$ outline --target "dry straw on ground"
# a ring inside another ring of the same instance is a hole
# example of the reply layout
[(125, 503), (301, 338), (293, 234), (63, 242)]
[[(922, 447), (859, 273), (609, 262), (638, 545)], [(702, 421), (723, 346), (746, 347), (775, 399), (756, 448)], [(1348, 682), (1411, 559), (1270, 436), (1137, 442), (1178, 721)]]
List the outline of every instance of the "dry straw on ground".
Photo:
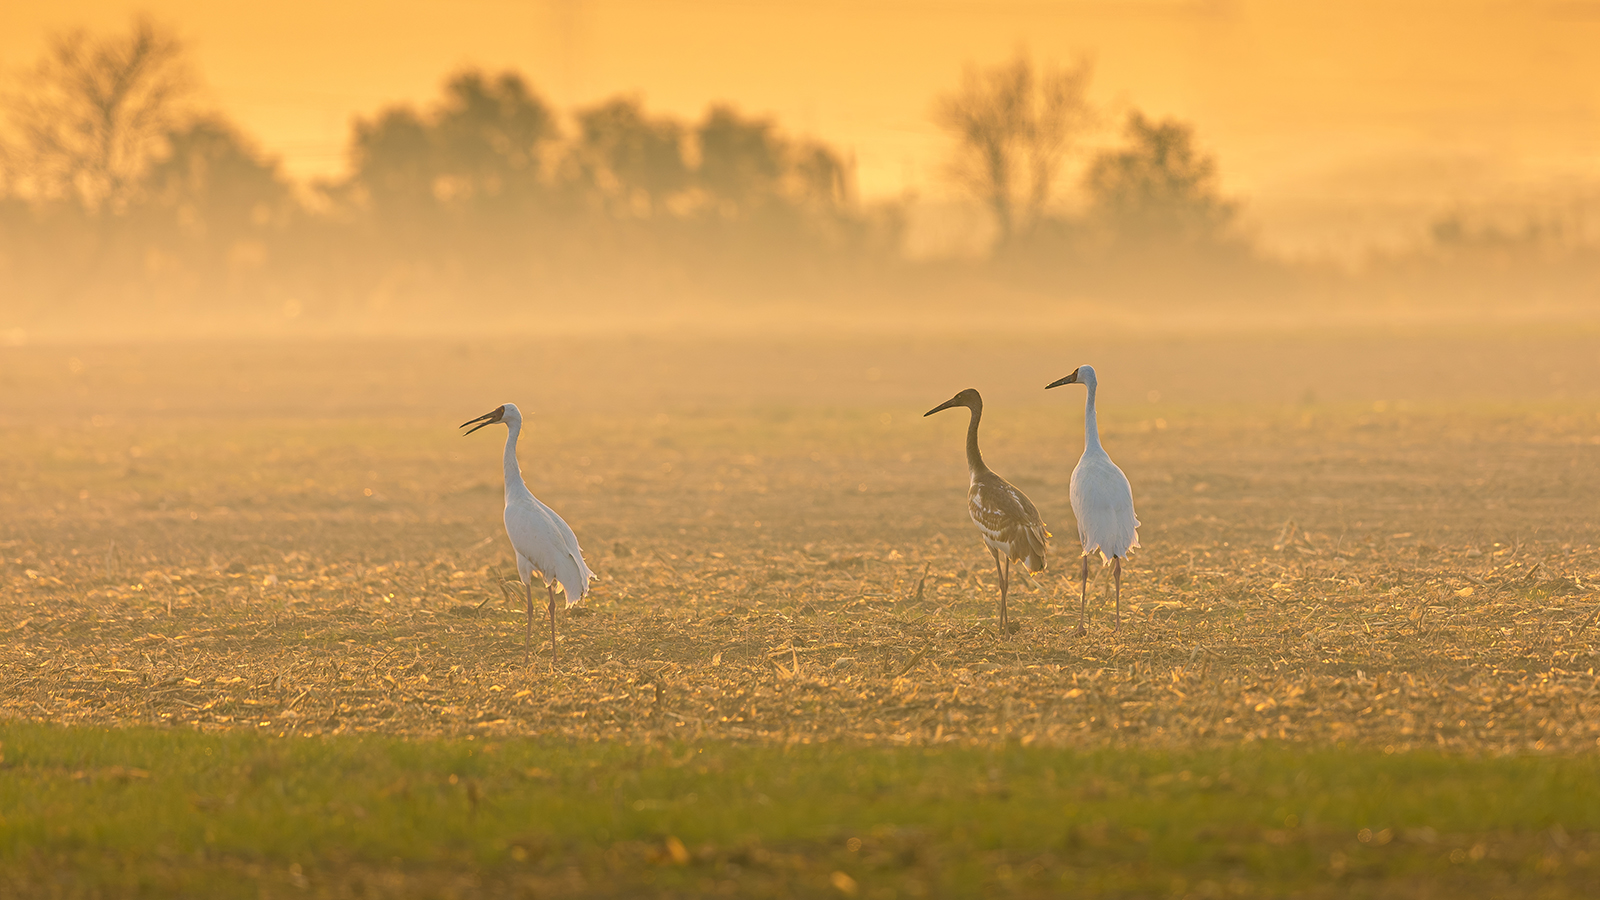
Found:
[[(1021, 629), (1007, 640), (995, 633), (995, 573), (965, 518), (958, 428), (920, 422), (914, 383), (873, 394), (813, 379), (814, 403), (785, 394), (719, 401), (695, 355), (658, 352), (654, 394), (630, 380), (586, 409), (546, 402), (522, 447), (530, 484), (575, 525), (600, 579), (584, 608), (561, 616), (561, 671), (550, 674), (547, 624), (535, 618), (536, 662), (522, 666), (523, 614), (499, 521), (498, 430), (461, 441), (449, 427), (511, 396), (416, 385), (380, 347), (285, 361), (258, 347), (200, 387), (181, 374), (219, 360), (111, 352), (74, 370), (43, 349), (11, 358), (12, 403), (1, 422), (0, 715), (77, 724), (164, 724), (291, 733), (532, 734), (638, 741), (673, 739), (1168, 746), (1260, 740), (1480, 752), (1590, 752), (1600, 745), (1600, 570), (1593, 499), (1600, 496), (1600, 421), (1591, 402), (1378, 404), (1250, 401), (1185, 407), (1102, 396), (1107, 445), (1133, 479), (1144, 527), (1128, 576), (1124, 628), (1110, 632), (1105, 578), (1088, 638), (1078, 639), (1068, 476), (1076, 455), (1081, 401), (991, 406), (986, 443), (990, 463), (1033, 496), (1055, 533), (1052, 569), (1013, 593)], [(827, 346), (805, 357), (880, 384), (857, 346)], [(387, 375), (420, 396), (398, 409), (370, 400)], [(334, 365), (381, 373), (317, 399), (307, 385), (338, 385)], [(939, 348), (907, 347), (889, 365), (936, 367)], [(608, 364), (641, 363), (639, 348), (619, 347)], [(551, 378), (572, 360), (540, 361)]]

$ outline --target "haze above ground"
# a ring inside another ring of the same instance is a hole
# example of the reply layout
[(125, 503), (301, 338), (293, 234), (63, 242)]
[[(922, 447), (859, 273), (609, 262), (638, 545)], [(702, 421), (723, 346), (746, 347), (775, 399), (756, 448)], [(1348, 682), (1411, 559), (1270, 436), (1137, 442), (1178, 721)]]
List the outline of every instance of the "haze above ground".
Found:
[(1453, 210), (1512, 219), (1561, 213), (1600, 229), (1600, 215), (1580, 215), (1600, 202), (1600, 45), (1600, 3), (1578, 1), (1517, 4), (1475, 0), (1293, 4), (1253, 0), (1090, 0), (1062, 2), (845, 2), (744, 4), (711, 0), (659, 4), (628, 0), (358, 4), (289, 0), (261, 8), (181, 0), (66, 0), (52, 5), (10, 5), (0, 28), (0, 65), (13, 72), (38, 59), (50, 34), (76, 27), (116, 31), (141, 12), (175, 28), (188, 41), (209, 97), (300, 179), (340, 175), (352, 120), (391, 104), (430, 102), (447, 73), (469, 66), (522, 70), (548, 99), (566, 110), (621, 93), (641, 95), (652, 110), (692, 117), (717, 100), (775, 119), (782, 128), (827, 140), (854, 158), (860, 192), (868, 200), (917, 196), (925, 213), (952, 195), (942, 173), (949, 146), (929, 117), (936, 95), (954, 88), (968, 63), (993, 64), (1024, 49), (1038, 61), (1065, 63), (1082, 54), (1095, 60), (1094, 99), (1108, 111), (1103, 145), (1129, 108), (1193, 122), (1204, 147), (1218, 156), (1225, 192), (1244, 201), (1246, 220), (1268, 250), (1295, 255), (1346, 255), (1410, 243), (1437, 217)]

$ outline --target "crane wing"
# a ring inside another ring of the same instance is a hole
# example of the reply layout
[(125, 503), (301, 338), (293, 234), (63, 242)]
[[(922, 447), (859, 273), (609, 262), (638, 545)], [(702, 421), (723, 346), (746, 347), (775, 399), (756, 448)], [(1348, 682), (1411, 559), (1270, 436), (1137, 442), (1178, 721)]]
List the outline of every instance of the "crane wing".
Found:
[(985, 543), (996, 549), (1005, 549), (1010, 559), (1023, 559), (1031, 571), (1044, 569), (1049, 534), (1034, 504), (1017, 488), (993, 473), (986, 473), (989, 477), (975, 479), (969, 492), (969, 514), (985, 538)]
[(552, 520), (554, 525), (563, 537), (573, 557), (581, 570), (586, 585), (593, 575), (583, 558), (581, 547), (575, 534), (568, 524), (563, 519), (536, 497), (532, 497), (534, 504), (541, 509)]
[(530, 496), (527, 502), (507, 503), (504, 516), (507, 532), (517, 553), (528, 560), (546, 584), (560, 583), (569, 607), (574, 605), (587, 594), (592, 573), (583, 559), (581, 549), (571, 529), (556, 513)]
[(1139, 546), (1137, 530), (1140, 524), (1135, 514), (1130, 484), (1124, 473), (1107, 457), (1093, 457), (1086, 453), (1075, 468), (1071, 479), (1070, 496), (1085, 554), (1100, 551), (1104, 558), (1125, 557), (1129, 550)]

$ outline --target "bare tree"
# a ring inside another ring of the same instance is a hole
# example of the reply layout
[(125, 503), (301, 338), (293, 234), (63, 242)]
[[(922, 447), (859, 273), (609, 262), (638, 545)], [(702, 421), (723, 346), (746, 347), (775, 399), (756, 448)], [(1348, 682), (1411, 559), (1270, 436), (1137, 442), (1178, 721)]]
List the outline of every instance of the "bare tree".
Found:
[(75, 31), (55, 38), (45, 58), (22, 81), (20, 89), (6, 98), (7, 111), (19, 138), (10, 163), (16, 187), (39, 199), (72, 199), (90, 213), (123, 210), (152, 159), (162, 150), (163, 136), (183, 123), (193, 83), (180, 41), (145, 19), (138, 19), (126, 35), (92, 39), (85, 31)]
[(725, 214), (744, 215), (760, 208), (776, 195), (785, 169), (786, 143), (771, 120), (745, 117), (731, 106), (715, 105), (708, 110), (705, 119), (696, 129), (700, 161), (697, 173), (699, 184), (717, 200)]
[(656, 213), (668, 197), (687, 188), (692, 177), (683, 155), (684, 126), (672, 119), (648, 117), (637, 98), (619, 97), (577, 113), (579, 132), (573, 154), (579, 182), (606, 199), (611, 214), (624, 218), (647, 218)]
[(352, 179), (344, 186), (369, 207), (387, 227), (411, 228), (440, 213), (461, 216), (499, 215), (522, 216), (548, 198), (545, 182), (545, 148), (560, 138), (555, 113), (534, 93), (521, 75), (510, 71), (495, 75), (469, 69), (448, 79), (442, 100), (428, 110), (399, 105), (380, 112), (373, 120), (356, 120), (351, 150)]
[(969, 67), (958, 90), (939, 99), (934, 120), (957, 139), (957, 151), (952, 170), (957, 182), (988, 207), (995, 218), (1002, 246), (1031, 229), (1043, 216), (1063, 161), (1075, 139), (1093, 120), (1086, 94), (1093, 68), (1083, 59), (1066, 69), (1048, 68), (1037, 72), (1028, 57), (1020, 55), (1012, 62), (986, 69)]
[(1238, 210), (1234, 204), (1222, 198), (1216, 159), (1197, 148), (1193, 126), (1171, 119), (1156, 122), (1137, 111), (1131, 113), (1125, 127), (1125, 146), (1100, 152), (1091, 163), (1083, 183), (1090, 200), (1090, 217), (1123, 240), (1137, 242), (1216, 241), (1225, 234)]

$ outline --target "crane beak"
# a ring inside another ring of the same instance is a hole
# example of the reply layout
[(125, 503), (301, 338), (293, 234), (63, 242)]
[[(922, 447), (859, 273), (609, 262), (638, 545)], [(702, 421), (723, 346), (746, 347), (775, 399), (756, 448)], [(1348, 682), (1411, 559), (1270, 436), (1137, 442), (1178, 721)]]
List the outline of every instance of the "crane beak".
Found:
[(930, 416), (935, 413), (960, 405), (958, 398), (954, 397), (949, 400), (930, 410), (924, 414), (924, 417)]
[(488, 425), (495, 424), (501, 421), (504, 411), (504, 406), (464, 423), (460, 427), (466, 427), (471, 424), (475, 426), (466, 432), (463, 436), (468, 435)]
[(1072, 373), (1045, 386), (1045, 390), (1067, 384), (1078, 383), (1078, 371), (1076, 368)]

